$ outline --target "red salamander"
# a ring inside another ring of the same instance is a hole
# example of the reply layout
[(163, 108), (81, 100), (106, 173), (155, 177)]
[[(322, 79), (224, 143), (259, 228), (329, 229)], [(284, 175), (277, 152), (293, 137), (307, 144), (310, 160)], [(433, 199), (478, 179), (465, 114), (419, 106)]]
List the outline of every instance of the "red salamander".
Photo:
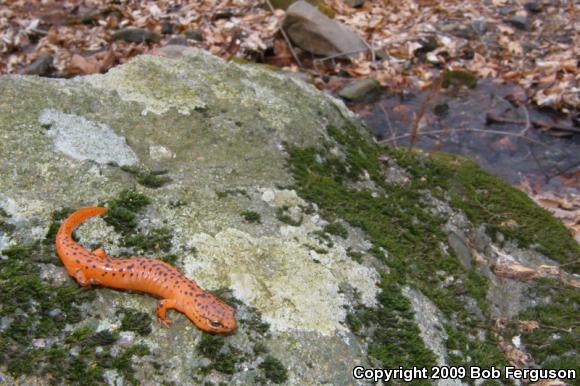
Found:
[(145, 292), (161, 298), (156, 309), (156, 313), (163, 325), (167, 326), (172, 323), (166, 316), (167, 310), (174, 309), (186, 315), (201, 330), (212, 333), (228, 333), (237, 327), (234, 309), (212, 294), (201, 289), (194, 281), (189, 279), (171, 265), (159, 260), (145, 257), (135, 257), (127, 259), (115, 259), (108, 256), (102, 248), (90, 251), (81, 246), (73, 240), (72, 233), (76, 227), (86, 219), (103, 214), (108, 209), (100, 207), (87, 207), (78, 210), (70, 215), (61, 225), (56, 236), (56, 252), (61, 259), (70, 275), (82, 286), (94, 285)]

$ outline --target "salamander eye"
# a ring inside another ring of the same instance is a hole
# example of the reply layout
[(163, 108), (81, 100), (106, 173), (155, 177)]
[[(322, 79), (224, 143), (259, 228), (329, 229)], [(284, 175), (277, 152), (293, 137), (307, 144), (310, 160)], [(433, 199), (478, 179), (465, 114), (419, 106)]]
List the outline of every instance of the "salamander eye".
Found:
[(212, 327), (217, 328), (222, 326), (222, 325), (219, 321), (215, 320), (211, 320), (210, 323)]

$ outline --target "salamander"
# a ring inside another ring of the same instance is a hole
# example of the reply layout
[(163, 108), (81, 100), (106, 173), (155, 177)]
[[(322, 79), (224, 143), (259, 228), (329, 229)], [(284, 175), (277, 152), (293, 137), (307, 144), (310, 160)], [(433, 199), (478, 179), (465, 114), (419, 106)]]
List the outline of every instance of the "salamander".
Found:
[(142, 256), (138, 256), (126, 259), (112, 258), (101, 247), (90, 252), (72, 239), (72, 232), (86, 219), (104, 214), (108, 208), (98, 207), (86, 207), (76, 211), (64, 220), (57, 233), (55, 244), (57, 253), (69, 274), (82, 286), (96, 285), (119, 289), (125, 289), (148, 293), (161, 298), (156, 309), (156, 314), (163, 325), (168, 326), (173, 322), (165, 316), (169, 309), (174, 309), (186, 315), (199, 329), (211, 333), (228, 333), (237, 327), (234, 309), (212, 294), (200, 288), (195, 281), (189, 279), (171, 265), (159, 260)]

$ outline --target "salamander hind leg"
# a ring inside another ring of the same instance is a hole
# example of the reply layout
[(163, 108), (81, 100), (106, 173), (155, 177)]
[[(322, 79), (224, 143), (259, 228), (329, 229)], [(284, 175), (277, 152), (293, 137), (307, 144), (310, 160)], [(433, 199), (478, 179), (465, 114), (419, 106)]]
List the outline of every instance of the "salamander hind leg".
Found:
[(86, 287), (93, 283), (92, 282), (86, 278), (86, 277), (83, 271), (79, 269), (73, 275), (75, 279), (78, 283), (80, 285), (83, 287)]
[(167, 310), (175, 308), (175, 300), (173, 299), (164, 299), (160, 301), (159, 301), (157, 306), (156, 313), (160, 321), (165, 327), (169, 327), (169, 326), (172, 322), (171, 320), (167, 318), (166, 314)]

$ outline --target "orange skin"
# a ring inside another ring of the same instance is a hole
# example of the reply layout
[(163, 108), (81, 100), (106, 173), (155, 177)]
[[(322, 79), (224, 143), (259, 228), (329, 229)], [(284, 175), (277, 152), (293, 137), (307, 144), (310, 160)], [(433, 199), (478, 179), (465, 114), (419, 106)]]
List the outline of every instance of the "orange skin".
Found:
[(108, 209), (99, 207), (88, 207), (79, 209), (68, 217), (61, 225), (56, 236), (56, 252), (61, 259), (70, 275), (83, 287), (94, 284), (107, 287), (145, 292), (161, 298), (156, 309), (156, 313), (163, 325), (168, 326), (172, 323), (166, 316), (167, 310), (174, 309), (186, 315), (201, 330), (211, 333), (228, 333), (237, 327), (234, 309), (210, 293), (203, 290), (193, 281), (189, 279), (172, 266), (160, 260), (144, 257), (136, 257), (128, 259), (114, 259), (107, 255), (102, 248), (90, 251), (81, 246), (73, 240), (72, 233), (76, 227), (86, 219), (103, 214)]

